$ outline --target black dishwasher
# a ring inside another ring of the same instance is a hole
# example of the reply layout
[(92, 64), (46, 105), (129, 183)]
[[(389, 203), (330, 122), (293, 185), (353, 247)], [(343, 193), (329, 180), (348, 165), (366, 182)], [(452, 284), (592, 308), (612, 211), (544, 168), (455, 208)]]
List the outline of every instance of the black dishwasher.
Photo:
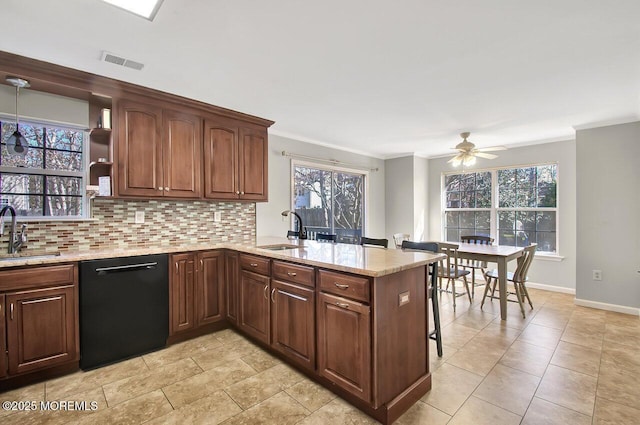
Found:
[(165, 347), (168, 335), (169, 315), (168, 260), (167, 254), (80, 261), (80, 368), (90, 369)]

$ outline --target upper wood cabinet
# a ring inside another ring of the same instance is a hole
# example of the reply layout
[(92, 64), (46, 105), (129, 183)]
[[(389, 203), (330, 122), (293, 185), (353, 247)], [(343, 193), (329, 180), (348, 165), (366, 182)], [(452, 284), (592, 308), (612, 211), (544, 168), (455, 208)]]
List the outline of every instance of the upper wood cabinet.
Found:
[(204, 136), (204, 197), (212, 199), (232, 199), (266, 201), (268, 197), (267, 175), (268, 171), (268, 145), (266, 128), (255, 128), (243, 127), (237, 121), (220, 119), (206, 119), (205, 123)]
[(118, 157), (118, 196), (148, 197), (201, 198), (201, 156), (202, 142), (201, 121), (199, 117), (186, 113), (163, 109), (157, 106), (129, 101), (121, 101), (118, 106), (118, 139), (117, 143)]

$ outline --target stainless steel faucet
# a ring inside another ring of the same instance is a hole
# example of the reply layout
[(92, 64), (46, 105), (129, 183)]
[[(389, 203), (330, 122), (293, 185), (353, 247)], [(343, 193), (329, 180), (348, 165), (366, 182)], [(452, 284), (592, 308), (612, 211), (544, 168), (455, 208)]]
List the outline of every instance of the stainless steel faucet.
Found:
[(307, 239), (307, 235), (306, 230), (303, 225), (302, 219), (300, 215), (293, 211), (289, 210), (285, 210), (280, 214), (285, 217), (289, 215), (290, 214), (294, 215), (297, 219), (298, 220), (298, 224), (299, 234), (298, 239), (302, 240), (303, 239)]
[(23, 223), (20, 232), (17, 232), (16, 229), (17, 224), (16, 221), (17, 218), (15, 209), (11, 206), (8, 205), (0, 210), (0, 235), (4, 234), (4, 217), (7, 211), (11, 214), (12, 218), (11, 225), (11, 229), (9, 234), (8, 245), (8, 253), (11, 254), (17, 253), (25, 242), (27, 241), (26, 231), (27, 225)]

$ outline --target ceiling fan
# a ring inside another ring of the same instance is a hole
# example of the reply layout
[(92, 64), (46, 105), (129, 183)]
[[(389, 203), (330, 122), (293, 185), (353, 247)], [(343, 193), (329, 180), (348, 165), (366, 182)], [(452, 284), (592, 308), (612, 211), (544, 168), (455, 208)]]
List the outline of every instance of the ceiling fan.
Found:
[(470, 132), (464, 132), (459, 135), (464, 139), (454, 148), (459, 151), (455, 156), (448, 161), (448, 163), (452, 163), (454, 167), (461, 164), (464, 166), (469, 166), (475, 164), (477, 157), (488, 159), (494, 159), (498, 157), (497, 155), (488, 153), (485, 152), (506, 150), (506, 147), (500, 146), (477, 149), (473, 143), (466, 140), (470, 136)]

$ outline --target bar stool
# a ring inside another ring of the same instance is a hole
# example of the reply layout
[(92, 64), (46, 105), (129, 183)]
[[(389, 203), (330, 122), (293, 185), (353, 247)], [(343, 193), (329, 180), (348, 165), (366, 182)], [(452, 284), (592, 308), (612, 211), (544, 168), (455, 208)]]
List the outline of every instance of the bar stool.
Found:
[[(431, 285), (430, 285), (432, 305), (434, 325), (434, 330), (428, 333), (429, 338), (436, 341), (438, 358), (443, 356), (443, 351), (441, 335), (441, 329), (439, 313), (438, 292), (437, 284), (438, 276), (438, 262), (434, 262), (429, 265), (430, 270), (429, 273), (431, 281)], [(402, 249), (430, 251), (428, 252), (439, 253), (440, 251), (438, 243), (434, 242), (416, 242), (404, 240), (401, 246)]]

